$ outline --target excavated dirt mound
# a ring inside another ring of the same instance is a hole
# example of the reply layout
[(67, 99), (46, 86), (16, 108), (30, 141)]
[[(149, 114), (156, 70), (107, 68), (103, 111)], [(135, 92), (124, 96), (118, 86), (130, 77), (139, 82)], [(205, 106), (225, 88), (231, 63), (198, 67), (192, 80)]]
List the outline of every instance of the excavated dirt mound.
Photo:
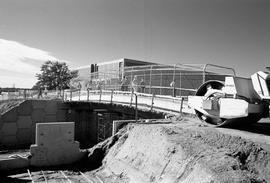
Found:
[(207, 182), (211, 183), (218, 182), (227, 182), (231, 183), (242, 182), (270, 182), (270, 153), (268, 144), (260, 144), (234, 134), (224, 133), (220, 130), (214, 128), (202, 126), (195, 122), (189, 122), (193, 119), (184, 119), (171, 123), (139, 124), (131, 124), (124, 128), (115, 136), (90, 149), (88, 159), (85, 163), (100, 166), (94, 173), (103, 177), (106, 182), (146, 182), (167, 183), (188, 182), (186, 183)]

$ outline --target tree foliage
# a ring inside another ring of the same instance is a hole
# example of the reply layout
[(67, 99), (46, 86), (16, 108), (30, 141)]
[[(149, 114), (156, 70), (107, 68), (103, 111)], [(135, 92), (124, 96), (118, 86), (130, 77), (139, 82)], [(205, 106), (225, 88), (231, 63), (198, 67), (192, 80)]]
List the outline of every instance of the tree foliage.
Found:
[(68, 67), (66, 63), (62, 62), (57, 62), (59, 61), (54, 62), (50, 61), (46, 61), (41, 67), (41, 73), (37, 74), (36, 75), (38, 81), (37, 82), (33, 88), (43, 88), (46, 86), (48, 90), (53, 90), (57, 88), (60, 89), (65, 89), (69, 88), (69, 84), (71, 80), (72, 79), (77, 77), (78, 75), (78, 71), (71, 71)]

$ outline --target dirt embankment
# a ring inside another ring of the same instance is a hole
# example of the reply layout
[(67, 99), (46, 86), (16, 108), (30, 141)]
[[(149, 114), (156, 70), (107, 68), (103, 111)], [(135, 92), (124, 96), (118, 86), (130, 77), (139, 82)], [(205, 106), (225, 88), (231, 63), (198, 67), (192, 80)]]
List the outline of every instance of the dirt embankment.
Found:
[(11, 109), (16, 106), (23, 102), (23, 100), (15, 100), (13, 101), (0, 101), (0, 115)]
[(175, 122), (168, 124), (131, 124), (121, 131), (117, 135), (98, 145), (91, 149), (89, 155), (87, 164), (95, 164), (99, 161), (100, 168), (94, 172), (101, 176), (108, 182), (154, 182), (158, 183), (197, 182), (228, 182), (232, 183), (237, 182), (270, 182), (270, 152), (261, 145), (236, 135), (225, 134), (214, 128), (206, 127), (191, 123), (186, 118), (181, 121)]

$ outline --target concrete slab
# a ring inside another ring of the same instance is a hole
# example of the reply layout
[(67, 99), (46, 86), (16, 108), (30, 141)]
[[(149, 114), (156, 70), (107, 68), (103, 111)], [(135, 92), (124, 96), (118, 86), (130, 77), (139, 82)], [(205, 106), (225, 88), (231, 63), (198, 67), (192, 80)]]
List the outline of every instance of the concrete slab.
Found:
[(9, 135), (16, 135), (17, 131), (17, 125), (14, 121), (14, 123), (4, 123), (2, 128), (2, 132), (4, 136)]
[(37, 123), (33, 122), (31, 128), (31, 144), (35, 144), (35, 142), (36, 136), (35, 138), (36, 134), (36, 124)]
[(16, 122), (17, 120), (17, 107), (16, 107), (14, 108), (13, 108), (7, 112), (2, 115), (3, 121), (6, 122)]
[(27, 129), (31, 128), (32, 123), (32, 119), (30, 115), (28, 116), (18, 116), (17, 127), (20, 128), (27, 128)]
[(4, 123), (1, 115), (0, 116), (0, 131)]
[(84, 153), (80, 151), (79, 147), (79, 143), (74, 141), (74, 122), (62, 122), (58, 123), (36, 123), (36, 144), (30, 146), (30, 152), (32, 156), (31, 161), (31, 165), (40, 167), (41, 166), (53, 166), (72, 163), (80, 159), (84, 154)]
[(21, 144), (31, 144), (31, 130), (30, 128), (28, 129), (18, 129), (17, 135), (16, 135), (18, 143)]
[(5, 146), (14, 147), (16, 146), (18, 142), (16, 136), (17, 135), (4, 135), (1, 139), (1, 143), (5, 145)]
[(4, 171), (17, 169), (21, 168), (25, 168), (29, 166), (29, 160), (27, 158), (19, 157), (17, 158), (12, 158), (4, 159), (0, 159), (0, 170)]
[(4, 137), (2, 130), (0, 128), (0, 145), (1, 147), (3, 137)]
[(38, 109), (34, 109), (31, 116), (32, 120), (32, 121), (36, 123), (37, 122), (44, 122), (45, 114), (45, 113), (44, 109), (36, 108)]
[(66, 121), (67, 119), (67, 111), (65, 110), (58, 110), (56, 114), (56, 117), (57, 121)]
[(48, 101), (42, 100), (32, 100), (31, 103), (32, 101), (32, 105), (33, 109), (44, 109), (46, 106), (46, 102)]
[(21, 115), (29, 115), (31, 114), (33, 109), (31, 101), (25, 101), (19, 105), (18, 110), (18, 114)]
[(74, 140), (74, 131), (75, 123), (73, 122), (55, 122), (53, 123), (37, 123), (36, 126), (36, 144), (40, 146), (52, 146), (55, 144), (59, 144), (73, 142)]
[(47, 122), (53, 122), (57, 121), (57, 119), (56, 114), (46, 114), (45, 117), (44, 121)]
[(47, 101), (45, 109), (44, 109), (46, 114), (56, 114), (57, 110), (57, 101)]

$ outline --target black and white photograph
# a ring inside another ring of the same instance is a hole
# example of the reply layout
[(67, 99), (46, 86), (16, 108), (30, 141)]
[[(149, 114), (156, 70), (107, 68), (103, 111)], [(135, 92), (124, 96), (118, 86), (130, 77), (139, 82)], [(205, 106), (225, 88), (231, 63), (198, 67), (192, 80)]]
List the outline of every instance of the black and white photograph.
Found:
[(270, 0), (0, 0), (0, 183), (270, 183)]

